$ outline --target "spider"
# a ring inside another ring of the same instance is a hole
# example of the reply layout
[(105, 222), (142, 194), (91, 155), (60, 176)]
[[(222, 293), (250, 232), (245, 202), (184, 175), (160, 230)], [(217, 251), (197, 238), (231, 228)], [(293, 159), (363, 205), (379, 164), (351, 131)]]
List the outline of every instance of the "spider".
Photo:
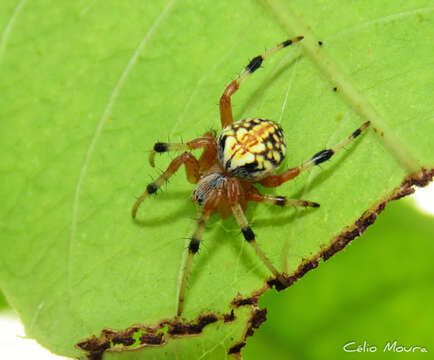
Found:
[[(210, 216), (217, 212), (224, 219), (233, 214), (245, 239), (270, 271), (283, 286), (287, 286), (285, 278), (276, 268), (257, 244), (255, 235), (246, 218), (245, 211), (249, 201), (284, 206), (319, 207), (319, 203), (260, 193), (253, 184), (258, 183), (266, 187), (276, 187), (294, 178), (303, 172), (330, 159), (333, 155), (360, 135), (371, 123), (366, 122), (349, 136), (332, 148), (319, 151), (308, 160), (279, 174), (274, 174), (284, 160), (286, 153), (286, 147), (283, 129), (275, 121), (258, 118), (248, 118), (234, 123), (231, 105), (231, 97), (248, 77), (259, 68), (265, 59), (280, 50), (303, 39), (303, 35), (285, 41), (253, 58), (236, 79), (227, 86), (220, 99), (219, 105), (222, 130), (218, 137), (215, 131), (208, 131), (203, 136), (184, 143), (170, 143), (156, 142), (149, 156), (150, 166), (155, 167), (154, 160), (155, 154), (171, 151), (185, 151), (175, 158), (161, 175), (147, 186), (145, 191), (137, 200), (132, 209), (132, 217), (135, 218), (139, 206), (148, 195), (154, 193), (173, 175), (177, 172), (181, 165), (185, 166), (187, 180), (196, 186), (190, 199), (201, 206), (201, 212), (189, 244), (187, 257), (180, 286), (177, 308), (177, 317), (182, 314), (186, 286), (194, 256), (198, 252), (205, 225)], [(189, 151), (195, 149), (204, 149), (198, 160)]]

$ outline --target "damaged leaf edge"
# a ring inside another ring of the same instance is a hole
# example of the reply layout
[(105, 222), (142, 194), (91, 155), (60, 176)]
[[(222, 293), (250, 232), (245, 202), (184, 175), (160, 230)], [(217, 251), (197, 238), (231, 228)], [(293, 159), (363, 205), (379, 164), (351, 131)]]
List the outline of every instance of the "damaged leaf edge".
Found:
[[(258, 303), (258, 299), (262, 294), (273, 286), (279, 291), (288, 287), (301, 278), (309, 271), (318, 267), (320, 259), (326, 261), (331, 257), (346, 247), (350, 242), (363, 234), (369, 226), (375, 222), (378, 216), (385, 208), (387, 204), (394, 200), (398, 200), (415, 192), (414, 186), (421, 187), (427, 186), (434, 179), (434, 168), (428, 170), (423, 167), (420, 171), (406, 177), (400, 186), (396, 187), (391, 193), (381, 200), (377, 202), (362, 214), (362, 216), (351, 225), (346, 227), (343, 231), (334, 237), (329, 246), (323, 249), (317, 254), (301, 263), (296, 271), (290, 275), (284, 274), (284, 277), (288, 285), (285, 287), (276, 279), (269, 280), (263, 288), (255, 292), (249, 298), (238, 298), (233, 300), (232, 305), (251, 305), (255, 308)], [(253, 335), (251, 328), (247, 327), (242, 340), (230, 348), (228, 353), (234, 355), (237, 359), (241, 359), (241, 350), (246, 344), (246, 337)]]
[[(242, 339), (229, 348), (228, 353), (237, 359), (241, 359), (241, 351), (246, 344), (246, 338), (253, 335), (255, 329), (259, 328), (266, 319), (267, 310), (258, 308), (258, 298), (266, 291), (273, 287), (279, 291), (285, 289), (304, 276), (308, 271), (317, 268), (321, 259), (325, 261), (346, 247), (350, 242), (364, 233), (369, 226), (373, 224), (389, 202), (400, 199), (415, 192), (414, 186), (423, 187), (432, 181), (434, 176), (434, 168), (428, 170), (423, 167), (420, 171), (406, 177), (400, 186), (396, 187), (389, 195), (377, 202), (366, 211), (352, 225), (348, 226), (340, 233), (333, 238), (328, 247), (324, 248), (317, 254), (306, 260), (291, 274), (283, 274), (288, 286), (284, 287), (277, 279), (268, 280), (263, 287), (255, 291), (248, 297), (244, 298), (239, 295), (231, 301), (232, 309), (230, 313), (219, 316), (212, 314), (203, 314), (198, 316), (196, 320), (192, 321), (181, 320), (176, 318), (162, 321), (154, 326), (134, 325), (124, 330), (103, 329), (98, 337), (94, 335), (75, 344), (78, 349), (86, 351), (88, 360), (97, 360), (102, 359), (104, 352), (116, 352), (137, 350), (150, 346), (162, 346), (168, 343), (170, 338), (200, 335), (205, 327), (219, 321), (226, 323), (236, 320), (234, 309), (243, 306), (251, 306), (252, 314), (243, 333)], [(133, 338), (134, 335), (142, 332), (137, 340)]]

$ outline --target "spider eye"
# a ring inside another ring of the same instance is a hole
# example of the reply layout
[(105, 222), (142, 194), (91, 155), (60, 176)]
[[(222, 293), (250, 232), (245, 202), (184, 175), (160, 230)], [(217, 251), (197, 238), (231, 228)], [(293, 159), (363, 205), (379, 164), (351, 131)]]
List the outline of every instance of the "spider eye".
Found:
[(194, 198), (197, 202), (199, 205), (203, 205), (204, 202), (206, 198), (205, 194), (194, 190), (193, 194)]
[(276, 123), (270, 120), (256, 119), (246, 119), (224, 128), (218, 139), (218, 154), (219, 160), (224, 169), (234, 176), (243, 179), (260, 179), (271, 174), (279, 167), (284, 159), (286, 152), (285, 140), (282, 128)]

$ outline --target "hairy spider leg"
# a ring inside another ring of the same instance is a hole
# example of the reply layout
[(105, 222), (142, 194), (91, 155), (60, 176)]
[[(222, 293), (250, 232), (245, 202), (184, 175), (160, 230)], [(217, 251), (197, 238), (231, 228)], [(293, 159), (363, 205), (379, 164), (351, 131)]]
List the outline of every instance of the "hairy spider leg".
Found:
[(239, 76), (228, 85), (221, 96), (219, 105), (220, 109), (220, 113), (222, 128), (224, 128), (229, 125), (233, 124), (233, 117), (231, 103), (231, 97), (238, 89), (245, 80), (255, 71), (259, 68), (264, 60), (283, 48), (288, 46), (303, 39), (303, 36), (299, 36), (292, 39), (285, 41), (257, 56), (252, 59), (249, 63), (243, 70)]
[(240, 227), (244, 237), (247, 242), (252, 246), (259, 258), (263, 261), (266, 266), (275, 276), (281, 284), (285, 287), (287, 287), (287, 283), (283, 276), (281, 275), (258, 245), (256, 242), (255, 234), (249, 225), (243, 210), (240, 204), (240, 200), (243, 196), (242, 197), (243, 191), (241, 185), (238, 179), (229, 177), (225, 185), (226, 191), (226, 195), (231, 207), (232, 212), (236, 221)]
[(212, 214), (218, 203), (218, 202), (222, 195), (222, 188), (215, 188), (210, 194), (207, 200), (203, 206), (201, 214), (197, 222), (195, 230), (190, 241), (188, 249), (188, 253), (183, 273), (179, 294), (177, 312), (177, 316), (180, 316), (182, 312), (186, 287), (194, 256), (198, 252), (202, 236), (205, 229), (206, 222)]
[(203, 137), (207, 137), (212, 139), (212, 140), (208, 146), (204, 148), (203, 152), (199, 158), (200, 169), (201, 173), (206, 170), (208, 169), (214, 164), (217, 157), (217, 144), (215, 138), (216, 140), (216, 131), (212, 130), (206, 132), (203, 136)]
[(287, 287), (287, 283), (283, 276), (279, 272), (274, 266), (262, 250), (258, 245), (256, 241), (255, 235), (249, 224), (241, 207), (239, 203), (238, 203), (231, 206), (233, 214), (237, 222), (240, 227), (242, 232), (245, 239), (253, 248), (258, 256), (263, 262), (267, 268), (271, 271), (281, 284), (285, 287)]
[(147, 185), (145, 192), (137, 199), (132, 209), (132, 217), (135, 218), (138, 209), (140, 205), (143, 201), (148, 195), (156, 192), (170, 177), (176, 173), (182, 164), (184, 164), (186, 172), (187, 179), (190, 183), (195, 184), (198, 182), (200, 177), (199, 172), (199, 162), (191, 153), (185, 152), (175, 158), (169, 165), (166, 171), (165, 171), (154, 181)]
[(291, 199), (284, 196), (265, 194), (260, 193), (258, 190), (252, 187), (247, 194), (247, 201), (260, 202), (267, 203), (272, 205), (285, 206), (289, 206), (312, 207), (318, 207), (321, 205), (314, 202), (303, 200)]
[(304, 162), (298, 166), (293, 168), (288, 169), (282, 173), (275, 175), (271, 175), (261, 180), (260, 183), (261, 185), (269, 187), (276, 187), (294, 178), (303, 172), (330, 159), (333, 155), (350, 143), (360, 135), (370, 124), (370, 121), (366, 122), (348, 137), (330, 149), (326, 149), (318, 152), (310, 159)]
[(185, 143), (173, 143), (159, 142), (155, 143), (153, 148), (150, 153), (149, 160), (151, 167), (155, 167), (154, 157), (157, 152), (160, 153), (171, 151), (185, 151), (202, 148), (206, 148), (215, 144), (215, 139), (210, 137), (200, 137), (202, 138), (197, 138)]

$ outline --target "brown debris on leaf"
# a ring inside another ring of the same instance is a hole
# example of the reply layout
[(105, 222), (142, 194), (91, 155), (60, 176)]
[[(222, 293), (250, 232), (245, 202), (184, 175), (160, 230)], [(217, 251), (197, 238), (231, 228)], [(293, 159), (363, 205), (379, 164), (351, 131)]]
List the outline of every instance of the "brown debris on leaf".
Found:
[(371, 225), (376, 221), (377, 217), (385, 208), (388, 203), (394, 200), (398, 200), (415, 192), (414, 186), (424, 187), (434, 178), (434, 169), (429, 170), (423, 169), (421, 171), (406, 178), (399, 187), (394, 190), (389, 196), (376, 204), (362, 215), (353, 225), (349, 227), (343, 232), (335, 237), (331, 245), (319, 255), (325, 260), (327, 260), (336, 253), (344, 248), (354, 239), (359, 236)]
[[(122, 331), (118, 331), (110, 329), (103, 329), (99, 337), (93, 336), (90, 339), (82, 341), (76, 344), (77, 347), (87, 352), (87, 356), (89, 360), (97, 360), (101, 359), (105, 351), (118, 351), (136, 349), (146, 346), (157, 345), (161, 345), (164, 343), (163, 338), (163, 333), (158, 331), (163, 327), (159, 326), (154, 328), (142, 326), (133, 326)], [(137, 342), (134, 338), (134, 335), (139, 332), (143, 332), (138, 340), (139, 344), (131, 348), (127, 348), (132, 346)]]
[[(144, 347), (165, 345), (169, 338), (187, 336), (193, 336), (201, 334), (204, 328), (208, 325), (221, 320), (228, 322), (235, 320), (235, 315), (233, 309), (230, 313), (219, 317), (213, 314), (200, 315), (195, 321), (183, 321), (179, 319), (165, 320), (153, 327), (140, 325), (132, 326), (124, 330), (103, 329), (99, 337), (94, 335), (90, 338), (77, 343), (76, 347), (87, 352), (87, 356), (89, 360), (98, 360), (102, 359), (104, 352), (116, 352), (136, 350)], [(162, 330), (167, 327), (166, 333)]]
[(342, 232), (333, 238), (330, 245), (324, 249), (317, 255), (304, 261), (293, 274), (289, 275), (284, 274), (288, 285), (285, 287), (276, 279), (272, 279), (267, 282), (269, 287), (273, 287), (279, 291), (284, 289), (292, 285), (296, 281), (305, 275), (309, 271), (315, 268), (319, 265), (319, 259), (321, 258), (325, 261), (341, 250), (345, 248), (350, 242), (364, 233), (368, 227), (376, 221), (377, 217), (385, 208), (389, 202), (400, 199), (415, 192), (414, 186), (423, 187), (432, 181), (434, 177), (434, 169), (421, 169), (421, 171), (409, 176), (402, 182), (400, 186), (396, 188), (384, 199), (375, 204), (360, 217), (353, 225), (349, 226)]
[(205, 326), (218, 321), (218, 317), (212, 313), (207, 315), (203, 315), (199, 316), (198, 320), (194, 322), (187, 322), (187, 323), (177, 320), (170, 321), (161, 323), (164, 325), (167, 324), (169, 328), (168, 333), (173, 336), (177, 336), (194, 335), (200, 334)]
[(229, 348), (228, 354), (238, 359), (241, 359), (241, 352), (242, 348), (246, 345), (246, 338), (254, 334), (254, 329), (258, 329), (266, 319), (267, 309), (261, 309), (254, 305), (254, 310), (252, 315), (248, 322), (246, 329), (244, 332), (242, 340), (238, 342)]
[(256, 306), (258, 302), (258, 298), (257, 296), (253, 296), (248, 298), (242, 298), (240, 294), (239, 296), (234, 299), (231, 303), (231, 305), (237, 308), (241, 306), (252, 305)]
[(278, 291), (285, 289), (290, 286), (295, 282), (302, 277), (309, 271), (317, 267), (318, 265), (318, 260), (315, 258), (308, 261), (303, 262), (298, 268), (296, 272), (289, 276), (285, 274), (285, 279), (287, 283), (287, 284), (286, 288), (281, 282), (276, 279), (269, 280), (267, 283), (270, 287), (273, 287)]
[[(305, 260), (292, 275), (284, 274), (288, 285), (285, 287), (275, 279), (269, 280), (264, 287), (254, 292), (250, 297), (243, 298), (239, 294), (231, 303), (232, 307), (252, 306), (253, 312), (244, 332), (243, 338), (229, 349), (227, 353), (241, 360), (241, 350), (246, 344), (246, 338), (253, 335), (255, 330), (266, 320), (266, 309), (258, 309), (258, 297), (271, 287), (281, 290), (292, 285), (296, 281), (302, 277), (309, 271), (317, 267), (320, 259), (326, 260), (344, 248), (353, 240), (360, 235), (371, 225), (376, 221), (377, 217), (385, 208), (389, 202), (414, 193), (414, 186), (424, 187), (434, 179), (434, 169), (422, 169), (421, 171), (406, 178), (389, 196), (375, 204), (360, 217), (355, 223), (333, 238), (331, 244), (314, 257)], [(136, 350), (148, 346), (164, 346), (171, 337), (194, 336), (202, 333), (204, 327), (217, 321), (230, 322), (235, 320), (234, 310), (232, 308), (231, 313), (220, 316), (212, 314), (201, 315), (194, 321), (186, 322), (178, 319), (166, 320), (153, 327), (143, 326), (134, 326), (122, 331), (107, 329), (102, 330), (99, 337), (93, 336), (76, 344), (79, 349), (86, 351), (89, 360), (100, 360), (106, 351), (110, 352), (132, 350)], [(142, 332), (136, 341), (133, 336)], [(169, 328), (166, 333), (161, 330), (165, 327)]]
[[(334, 237), (330, 246), (324, 249), (317, 255), (304, 261), (295, 272), (290, 275), (284, 274), (288, 285), (285, 287), (276, 279), (272, 279), (268, 281), (266, 286), (259, 291), (257, 291), (250, 297), (244, 299), (240, 296), (234, 299), (231, 304), (236, 307), (244, 305), (251, 305), (256, 307), (259, 296), (271, 287), (279, 291), (290, 286), (296, 281), (302, 277), (309, 271), (319, 266), (320, 257), (325, 261), (338, 252), (343, 249), (353, 240), (360, 235), (371, 225), (376, 221), (377, 217), (385, 208), (388, 203), (393, 200), (397, 200), (415, 192), (414, 186), (424, 187), (434, 179), (434, 169), (428, 170), (423, 168), (421, 171), (407, 177), (391, 194), (368, 210), (351, 226), (349, 226), (341, 233)], [(228, 354), (232, 355), (237, 359), (241, 359), (241, 350), (246, 344), (246, 338), (254, 333), (253, 329), (259, 327), (266, 318), (266, 309), (262, 310), (257, 309), (254, 313), (245, 332), (242, 340), (234, 345), (229, 349)], [(264, 313), (259, 312), (264, 311)]]
[[(239, 358), (240, 357), (239, 355), (241, 351), (241, 350), (246, 344), (245, 340), (240, 342), (234, 345), (229, 349), (228, 354), (230, 355), (234, 355), (234, 356)], [(238, 354), (238, 356), (235, 355)]]
[(235, 320), (235, 316), (234, 311), (232, 308), (231, 313), (227, 314), (226, 314), (223, 316), (224, 320), (225, 323), (234, 321)]

